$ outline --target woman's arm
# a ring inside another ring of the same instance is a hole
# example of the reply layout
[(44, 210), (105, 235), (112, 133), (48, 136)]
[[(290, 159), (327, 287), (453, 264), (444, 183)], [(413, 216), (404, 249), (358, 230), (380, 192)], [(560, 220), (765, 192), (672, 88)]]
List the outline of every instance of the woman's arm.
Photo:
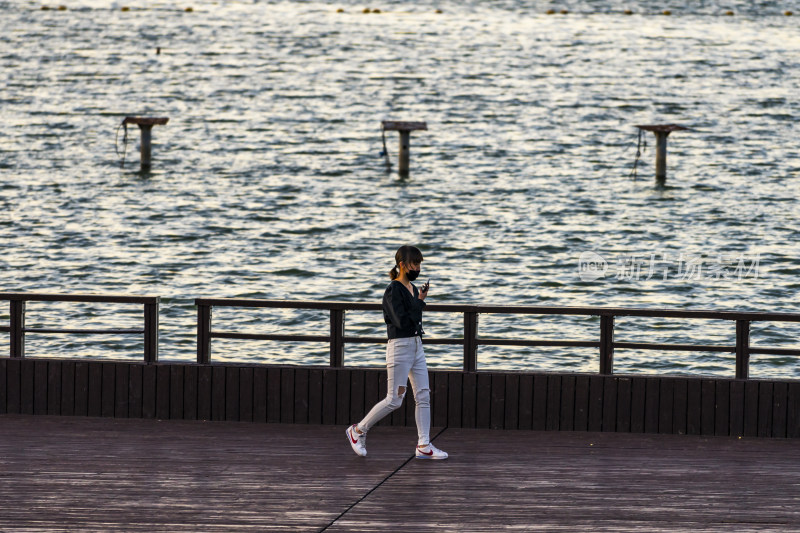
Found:
[(409, 314), (403, 301), (403, 294), (399, 290), (406, 290), (404, 287), (400, 286), (398, 291), (398, 284), (393, 283), (388, 286), (384, 296), (383, 305), (384, 309), (392, 324), (399, 329), (404, 329), (404, 323), (406, 328), (414, 325), (413, 320)]

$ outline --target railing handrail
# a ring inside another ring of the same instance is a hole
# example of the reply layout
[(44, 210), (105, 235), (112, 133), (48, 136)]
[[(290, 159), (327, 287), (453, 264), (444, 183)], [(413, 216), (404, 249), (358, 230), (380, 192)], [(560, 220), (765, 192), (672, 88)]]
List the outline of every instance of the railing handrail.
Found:
[[(87, 334), (144, 335), (144, 360), (148, 363), (155, 363), (158, 359), (158, 333), (160, 296), (122, 295), (66, 294), (21, 293), (15, 292), (0, 292), (0, 301), (10, 301), (10, 322), (8, 327), (0, 327), (0, 332), (10, 332), (10, 358), (25, 358), (25, 333), (58, 334)], [(130, 329), (116, 328), (108, 329), (44, 328), (25, 328), (26, 305), (28, 301), (50, 302), (139, 304), (144, 306), (144, 327), (140, 329)]]
[[(536, 314), (612, 316), (630, 316), (735, 320), (800, 322), (800, 313), (786, 313), (743, 311), (727, 311), (610, 307), (576, 306), (530, 306), (467, 304), (429, 304), (425, 308), (425, 312), (476, 312), (482, 314)], [(214, 307), (288, 308), (334, 310), (382, 310), (381, 303), (338, 301), (310, 300), (280, 300), (236, 298), (197, 298), (194, 305), (208, 305)]]
[(159, 296), (127, 295), (108, 295), (86, 294), (60, 294), (38, 293), (24, 293), (0, 292), (0, 301), (32, 301), (65, 302), (128, 303), (151, 304), (157, 304), (161, 301)]
[[(464, 338), (426, 338), (426, 343), (464, 345), (464, 371), (477, 370), (477, 349), (479, 345), (544, 346), (557, 347), (597, 347), (600, 351), (600, 374), (613, 374), (613, 356), (615, 348), (684, 351), (728, 352), (736, 354), (736, 379), (748, 379), (750, 353), (800, 356), (800, 350), (794, 349), (750, 347), (750, 323), (756, 321), (800, 322), (800, 313), (770, 313), (764, 312), (590, 307), (520, 306), (428, 304), (425, 311), (464, 313)], [(330, 366), (344, 366), (344, 343), (371, 343), (384, 342), (384, 338), (346, 336), (344, 332), (344, 313), (349, 310), (382, 310), (382, 305), (377, 303), (333, 301), (268, 300), (232, 298), (199, 298), (195, 300), (198, 311), (197, 336), (197, 363), (210, 363), (211, 338), (324, 342), (330, 342)], [(632, 316), (662, 318), (718, 319), (734, 321), (736, 325), (736, 344), (731, 346), (684, 344), (614, 342), (614, 319), (619, 316)], [(211, 310), (213, 306), (222, 307), (278, 308), (330, 310), (330, 335), (326, 336), (217, 332), (211, 330)], [(599, 341), (487, 338), (478, 336), (478, 316), (481, 314), (591, 315), (600, 317)]]

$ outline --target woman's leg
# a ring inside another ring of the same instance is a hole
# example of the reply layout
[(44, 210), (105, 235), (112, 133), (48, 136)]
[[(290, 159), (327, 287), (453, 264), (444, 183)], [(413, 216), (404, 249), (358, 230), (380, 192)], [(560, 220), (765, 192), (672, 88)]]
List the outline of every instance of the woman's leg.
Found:
[(414, 362), (411, 368), (409, 376), (416, 404), (415, 409), (415, 416), (418, 433), (418, 445), (426, 445), (430, 443), (430, 425), (431, 421), (430, 408), (430, 401), (429, 378), (424, 351), (420, 337), (415, 337), (415, 352)]
[(405, 395), (409, 371), (414, 362), (415, 348), (414, 338), (402, 338), (398, 339), (390, 339), (387, 345), (386, 357), (387, 361), (387, 396), (375, 405), (369, 412), (362, 421), (357, 424), (357, 429), (365, 434), (369, 429), (386, 416), (401, 406)]

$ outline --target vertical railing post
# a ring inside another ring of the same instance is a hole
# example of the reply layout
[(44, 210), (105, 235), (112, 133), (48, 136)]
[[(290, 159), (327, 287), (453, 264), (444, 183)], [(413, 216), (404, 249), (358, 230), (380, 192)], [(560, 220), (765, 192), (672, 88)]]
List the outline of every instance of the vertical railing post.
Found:
[(154, 303), (148, 303), (144, 304), (144, 358), (146, 363), (154, 363), (158, 361), (159, 327), (159, 301), (157, 298)]
[(748, 379), (749, 375), (749, 363), (750, 353), (749, 349), (750, 327), (750, 320), (736, 320), (736, 379)]
[(330, 366), (335, 367), (339, 367), (344, 366), (344, 336), (345, 322), (344, 324), (345, 313), (345, 309), (330, 309)]
[(26, 302), (23, 300), (10, 300), (10, 357), (15, 358), (23, 358), (25, 351), (25, 312)]
[(614, 334), (614, 315), (600, 315), (600, 375), (609, 375), (613, 374)]
[(210, 362), (211, 342), (211, 329), (212, 311), (210, 305), (199, 304), (197, 307), (197, 364), (207, 364)]
[(467, 372), (475, 372), (477, 369), (477, 353), (478, 347), (477, 340), (478, 318), (478, 312), (466, 311), (464, 313), (464, 357), (463, 370)]

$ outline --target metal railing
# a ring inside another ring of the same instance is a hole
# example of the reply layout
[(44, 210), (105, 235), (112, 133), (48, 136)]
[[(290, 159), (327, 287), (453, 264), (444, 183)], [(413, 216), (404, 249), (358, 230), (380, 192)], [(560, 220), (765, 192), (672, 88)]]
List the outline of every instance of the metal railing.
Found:
[[(10, 301), (10, 320), (9, 326), (0, 326), (0, 332), (10, 332), (10, 358), (23, 358), (25, 354), (25, 337), (27, 333), (50, 334), (107, 335), (144, 335), (144, 361), (151, 364), (158, 360), (158, 343), (159, 307), (160, 298), (151, 296), (109, 295), (67, 295), (23, 293), (0, 293), (0, 301)], [(25, 327), (26, 305), (28, 301), (59, 302), (107, 303), (140, 304), (144, 305), (144, 329), (74, 329), (52, 328), (29, 328)]]
[[(480, 345), (544, 347), (590, 347), (599, 349), (599, 374), (609, 375), (613, 373), (614, 351), (620, 349), (719, 352), (736, 353), (736, 379), (748, 379), (750, 354), (763, 354), (800, 356), (800, 349), (765, 348), (750, 346), (750, 323), (755, 322), (800, 322), (800, 314), (716, 311), (665, 310), (621, 308), (462, 305), (428, 304), (424, 312), (463, 313), (464, 329), (462, 338), (424, 338), (425, 344), (464, 345), (463, 371), (477, 371), (477, 352)], [(330, 365), (335, 367), (344, 366), (344, 347), (346, 343), (386, 343), (385, 337), (354, 337), (345, 335), (345, 312), (349, 310), (381, 311), (381, 304), (368, 303), (210, 298), (195, 299), (198, 314), (197, 325), (197, 363), (210, 363), (212, 338), (289, 341), (330, 342)], [(615, 318), (624, 316), (666, 318), (713, 319), (735, 322), (736, 341), (734, 346), (627, 342), (614, 341)], [(329, 310), (330, 314), (330, 335), (298, 335), (242, 333), (213, 331), (211, 325), (212, 307), (280, 308)], [(478, 336), (478, 318), (479, 314), (572, 315), (600, 316), (599, 339), (593, 341), (486, 338)]]

